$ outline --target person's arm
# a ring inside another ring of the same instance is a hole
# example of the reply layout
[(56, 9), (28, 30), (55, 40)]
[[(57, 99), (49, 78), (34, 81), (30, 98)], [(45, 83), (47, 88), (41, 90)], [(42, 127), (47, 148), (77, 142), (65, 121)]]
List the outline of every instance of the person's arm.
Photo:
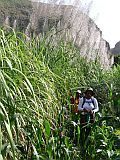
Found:
[(98, 102), (96, 98), (94, 98), (94, 107), (95, 107), (93, 111), (94, 113), (99, 111)]

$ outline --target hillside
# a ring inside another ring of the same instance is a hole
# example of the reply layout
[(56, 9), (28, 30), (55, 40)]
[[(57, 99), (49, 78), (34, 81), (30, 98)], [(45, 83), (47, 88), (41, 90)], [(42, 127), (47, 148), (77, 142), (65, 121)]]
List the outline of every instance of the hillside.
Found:
[(116, 43), (114, 48), (111, 49), (112, 54), (116, 55), (120, 54), (120, 41)]
[(0, 0), (0, 26), (6, 25), (5, 26), (9, 25), (11, 27), (15, 27), (16, 24), (15, 23), (17, 20), (17, 27), (18, 27), (20, 31), (24, 31), (24, 30), (27, 26), (29, 22), (30, 15), (32, 11), (32, 8), (31, 3), (27, 0)]
[(54, 28), (56, 33), (54, 34), (58, 37), (57, 39), (64, 37), (65, 40), (68, 41), (74, 42), (75, 46), (79, 47), (80, 53), (81, 55), (85, 57), (89, 60), (94, 60), (99, 59), (99, 60), (101, 64), (104, 68), (109, 68), (113, 63), (113, 57), (110, 53), (110, 49), (109, 44), (107, 41), (102, 38), (102, 32), (94, 22), (93, 20), (89, 18), (89, 16), (77, 8), (74, 7), (69, 5), (56, 5), (43, 3), (31, 2), (27, 0), (23, 1), (11, 0), (10, 1), (6, 0), (0, 2), (0, 25), (5, 27), (6, 28), (12, 27), (17, 30), (25, 32), (28, 37), (39, 36), (42, 32), (46, 33), (52, 29), (53, 28)]

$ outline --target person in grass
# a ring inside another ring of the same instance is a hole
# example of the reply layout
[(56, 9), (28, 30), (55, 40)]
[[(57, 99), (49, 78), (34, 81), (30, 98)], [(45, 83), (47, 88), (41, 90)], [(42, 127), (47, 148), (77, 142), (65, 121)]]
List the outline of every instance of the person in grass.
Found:
[(74, 101), (73, 111), (74, 113), (78, 113), (78, 105), (80, 100), (81, 94), (81, 90), (77, 90), (76, 93)]
[(72, 91), (70, 89), (68, 95), (68, 100), (71, 105), (75, 104), (74, 103), (74, 96), (72, 95)]
[(98, 106), (98, 102), (96, 98), (94, 98), (94, 94), (95, 94), (92, 88), (88, 88), (85, 92), (85, 96), (81, 98), (80, 99), (78, 106), (78, 110), (80, 114), (80, 124), (81, 128), (80, 137), (81, 137), (80, 139), (85, 141), (87, 138), (91, 130), (91, 127), (89, 126), (85, 126), (89, 123), (94, 123), (95, 119), (95, 113), (98, 112), (99, 108)]

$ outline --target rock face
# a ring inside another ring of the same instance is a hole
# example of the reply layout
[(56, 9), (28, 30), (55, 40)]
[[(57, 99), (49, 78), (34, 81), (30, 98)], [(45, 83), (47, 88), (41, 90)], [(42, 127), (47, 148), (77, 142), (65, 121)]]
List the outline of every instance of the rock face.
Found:
[(110, 53), (110, 48), (109, 43), (102, 38), (102, 32), (97, 26), (91, 18), (81, 11), (81, 10), (69, 5), (56, 5), (37, 2), (31, 2), (27, 0), (22, 1), (16, 0), (13, 4), (13, 0), (9, 0), (9, 3), (6, 3), (7, 0), (4, 2), (4, 6), (0, 1), (0, 25), (6, 27), (6, 29), (9, 25), (15, 29), (25, 32), (28, 36), (29, 37), (33, 36), (37, 36), (41, 33), (45, 33), (54, 28), (56, 36), (58, 34), (62, 36), (64, 36), (67, 42), (68, 40), (74, 42), (74, 43), (80, 50), (80, 54), (85, 57), (89, 60), (95, 60), (97, 57), (104, 68), (109, 68), (113, 63), (113, 57)]
[(116, 43), (114, 48), (111, 49), (112, 54), (116, 56), (116, 55), (120, 54), (120, 41)]
[(15, 28), (19, 30), (20, 31), (25, 31), (26, 27), (27, 27), (30, 20), (30, 17), (32, 13), (32, 7), (31, 3), (27, 0), (5, 0), (3, 1), (4, 0), (0, 1), (0, 26), (4, 26), (6, 28), (9, 26), (13, 28)]

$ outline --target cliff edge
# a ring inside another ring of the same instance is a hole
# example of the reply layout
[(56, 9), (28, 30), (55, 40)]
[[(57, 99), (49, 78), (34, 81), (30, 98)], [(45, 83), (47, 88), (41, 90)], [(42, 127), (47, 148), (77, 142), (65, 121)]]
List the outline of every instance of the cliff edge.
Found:
[(110, 52), (110, 48), (109, 43), (102, 38), (102, 32), (97, 26), (91, 18), (79, 9), (73, 6), (69, 5), (59, 5), (43, 3), (38, 2), (34, 2), (26, 0), (5, 0), (0, 2), (0, 26), (4, 26), (5, 28), (9, 28), (9, 26), (15, 29), (20, 31), (25, 32), (28, 37), (37, 36), (42, 33), (46, 33), (47, 32), (53, 28), (56, 30), (56, 34), (64, 35), (64, 33), (67, 33), (68, 37), (64, 37), (67, 41), (69, 36), (70, 41), (74, 42), (75, 45), (79, 48), (80, 52), (81, 55), (86, 57), (89, 60), (95, 60), (96, 58), (100, 60), (101, 65), (105, 68), (109, 68), (113, 63), (113, 57), (111, 53)]

